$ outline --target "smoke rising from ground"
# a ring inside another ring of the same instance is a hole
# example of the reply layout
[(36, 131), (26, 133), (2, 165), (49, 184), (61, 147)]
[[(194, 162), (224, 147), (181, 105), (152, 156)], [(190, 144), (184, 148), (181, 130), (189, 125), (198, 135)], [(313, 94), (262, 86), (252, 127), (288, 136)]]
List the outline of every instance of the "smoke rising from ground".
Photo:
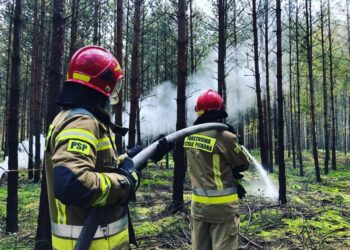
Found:
[[(142, 138), (150, 137), (154, 137), (162, 133), (168, 133), (175, 130), (176, 126), (176, 103), (177, 89), (175, 84), (167, 81), (155, 87), (149, 95), (141, 98), (140, 106), (141, 132)], [(227, 121), (235, 123), (235, 118), (238, 113), (253, 105), (255, 100), (255, 91), (252, 87), (255, 85), (253, 72), (247, 68), (247, 60), (244, 47), (233, 53), (236, 53), (236, 62), (226, 62), (226, 71), (228, 75), (226, 79), (227, 91), (227, 111), (229, 115)], [(186, 104), (187, 116), (187, 126), (192, 125), (197, 116), (194, 110), (196, 101), (199, 95), (206, 90), (210, 89), (217, 90), (217, 50), (213, 49), (205, 59), (202, 64), (195, 73), (189, 76), (186, 90), (187, 100)], [(126, 103), (127, 112), (124, 112), (123, 119), (124, 126), (128, 127), (129, 121), (128, 111), (129, 109), (129, 103)]]

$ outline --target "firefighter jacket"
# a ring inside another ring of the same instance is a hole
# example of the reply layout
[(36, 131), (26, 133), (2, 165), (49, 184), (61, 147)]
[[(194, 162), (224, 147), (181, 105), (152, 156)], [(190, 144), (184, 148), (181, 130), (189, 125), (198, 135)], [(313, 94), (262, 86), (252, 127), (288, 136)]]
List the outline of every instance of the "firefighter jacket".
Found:
[(250, 162), (238, 143), (236, 136), (232, 132), (224, 131), (211, 130), (185, 137), (184, 143), (187, 159), (188, 170), (192, 184), (192, 214), (193, 218), (205, 221), (209, 223), (222, 223), (231, 220), (238, 215), (239, 205), (237, 191), (237, 187), (234, 183), (236, 181), (233, 176), (233, 171), (241, 172), (249, 168)]
[(45, 161), (51, 222), (52, 240), (53, 249), (66, 250), (73, 249), (79, 236), (86, 218), (92, 207), (104, 206), (105, 214), (94, 236), (90, 249), (128, 249), (128, 242), (129, 238), (127, 208), (120, 204), (125, 204), (129, 194), (130, 186), (127, 178), (112, 171), (117, 165), (117, 157), (114, 142), (109, 128), (98, 120), (88, 111), (82, 108), (62, 110), (55, 118), (49, 129), (46, 142)]

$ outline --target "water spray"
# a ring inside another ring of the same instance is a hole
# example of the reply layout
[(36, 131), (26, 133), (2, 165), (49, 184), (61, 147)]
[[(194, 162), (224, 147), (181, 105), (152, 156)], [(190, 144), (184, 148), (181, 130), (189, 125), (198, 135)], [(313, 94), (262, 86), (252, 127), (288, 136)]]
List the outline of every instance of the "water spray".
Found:
[(256, 167), (265, 185), (264, 193), (267, 197), (276, 198), (278, 197), (278, 193), (277, 189), (267, 174), (263, 167), (250, 153), (243, 145), (241, 146), (243, 150), (249, 157), (252, 161), (253, 163)]

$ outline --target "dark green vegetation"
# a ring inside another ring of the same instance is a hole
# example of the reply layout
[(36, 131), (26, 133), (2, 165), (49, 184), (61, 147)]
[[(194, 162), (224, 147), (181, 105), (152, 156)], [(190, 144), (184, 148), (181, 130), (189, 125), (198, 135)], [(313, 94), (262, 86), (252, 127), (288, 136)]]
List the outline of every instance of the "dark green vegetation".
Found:
[[(311, 153), (304, 152), (305, 168), (305, 177), (298, 176), (298, 169), (292, 170), (291, 158), (286, 160), (288, 182), (287, 191), (288, 204), (280, 208), (275, 201), (254, 195), (250, 195), (241, 202), (241, 229), (240, 246), (249, 249), (257, 249), (261, 247), (267, 249), (350, 249), (350, 156), (345, 156), (341, 153), (337, 154), (338, 162), (337, 171), (331, 171), (328, 176), (323, 176), (321, 183), (316, 183), (314, 179), (313, 166)], [(191, 195), (189, 179), (186, 179), (185, 188), (185, 207), (184, 212), (173, 215), (166, 209), (172, 199), (172, 181), (173, 169), (161, 169), (157, 166), (151, 164), (143, 173), (143, 178), (136, 203), (131, 205), (131, 212), (137, 236), (141, 249), (187, 249), (190, 245), (190, 233), (189, 229), (190, 213), (190, 199)], [(39, 185), (27, 182), (22, 178), (20, 182), (19, 193), (19, 233), (15, 235), (4, 235), (5, 210), (6, 198), (6, 186), (3, 182), (0, 189), (0, 221), (1, 225), (0, 249), (33, 249), (39, 198)], [(246, 174), (246, 182), (254, 181), (254, 177), (258, 174), (253, 170)], [(272, 174), (273, 181), (277, 182), (278, 172)]]

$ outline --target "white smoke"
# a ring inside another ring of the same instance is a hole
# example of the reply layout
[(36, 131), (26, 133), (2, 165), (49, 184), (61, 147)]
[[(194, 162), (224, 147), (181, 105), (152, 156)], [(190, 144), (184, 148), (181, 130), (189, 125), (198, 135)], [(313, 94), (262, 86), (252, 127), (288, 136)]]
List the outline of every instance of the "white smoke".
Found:
[[(145, 97), (141, 98), (140, 104), (141, 138), (154, 137), (162, 133), (167, 134), (176, 129), (176, 118), (177, 106), (176, 101), (177, 93), (177, 89), (175, 85), (168, 80), (155, 87), (152, 92)], [(241, 48), (238, 50), (229, 53), (236, 53), (234, 57), (236, 58), (235, 62), (226, 62), (226, 71), (228, 74), (226, 79), (227, 91), (227, 111), (229, 115), (228, 121), (232, 121), (239, 111), (243, 111), (254, 104), (255, 96), (255, 91), (252, 87), (255, 85), (253, 73), (247, 67), (246, 48)], [(199, 95), (206, 90), (210, 89), (217, 90), (217, 50), (213, 49), (204, 60), (199, 69), (193, 74), (188, 77), (188, 82), (186, 88), (186, 94), (187, 126), (192, 125), (197, 116), (194, 110), (196, 101)], [(123, 115), (123, 124), (127, 127), (129, 123), (129, 117), (128, 113), (130, 104), (126, 102), (126, 111)]]

